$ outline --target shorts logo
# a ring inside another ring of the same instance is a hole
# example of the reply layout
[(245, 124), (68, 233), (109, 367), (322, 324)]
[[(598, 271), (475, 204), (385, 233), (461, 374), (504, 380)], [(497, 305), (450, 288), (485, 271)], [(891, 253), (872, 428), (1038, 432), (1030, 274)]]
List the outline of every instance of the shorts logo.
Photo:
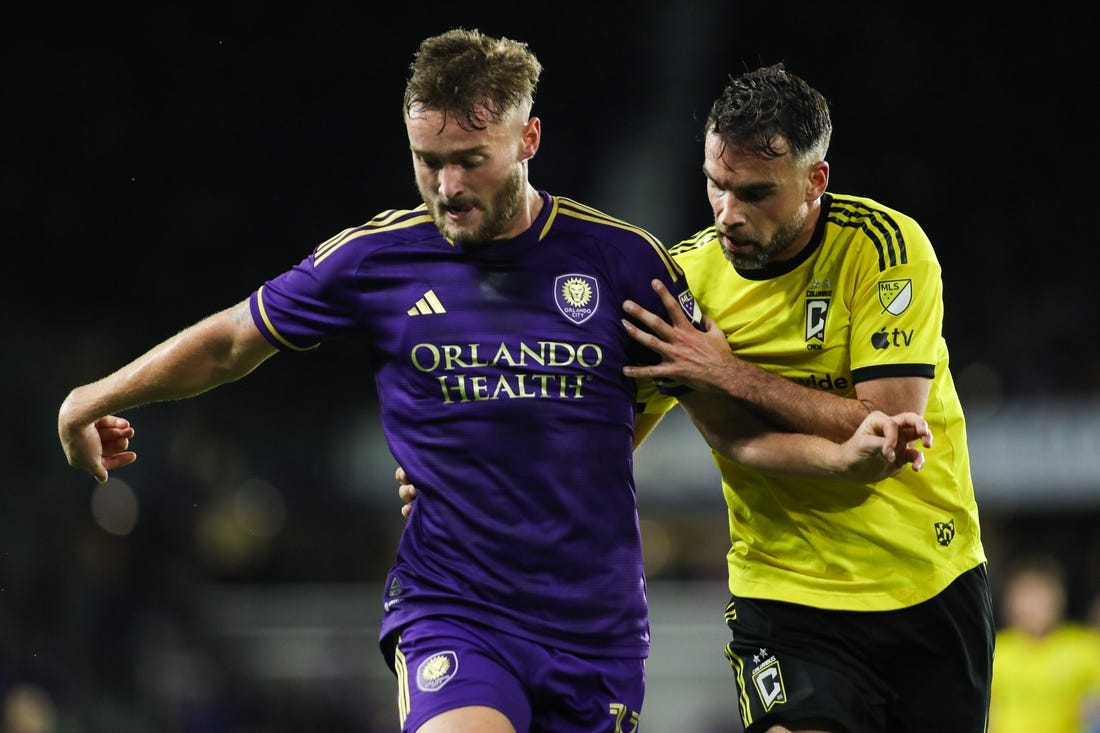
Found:
[(442, 651), (434, 654), (419, 665), (417, 669), (416, 680), (418, 689), (425, 692), (434, 692), (440, 689), (455, 676), (457, 669), (457, 654), (452, 651)]
[(955, 536), (955, 528), (953, 519), (946, 522), (936, 522), (934, 525), (936, 532), (937, 541), (940, 545), (945, 547), (949, 546)]
[(599, 299), (598, 283), (595, 277), (581, 274), (559, 275), (555, 280), (554, 288), (555, 302), (560, 312), (576, 324), (582, 323), (590, 318), (597, 310)]
[(878, 289), (879, 299), (885, 313), (897, 316), (904, 312), (911, 305), (913, 291), (911, 279), (897, 279), (895, 280), (886, 280), (878, 282)]
[(780, 667), (779, 662), (774, 656), (761, 649), (760, 654), (753, 656), (754, 663), (764, 657), (763, 663), (757, 664), (752, 670), (752, 680), (765, 712), (769, 711), (774, 705), (787, 702), (787, 697)]

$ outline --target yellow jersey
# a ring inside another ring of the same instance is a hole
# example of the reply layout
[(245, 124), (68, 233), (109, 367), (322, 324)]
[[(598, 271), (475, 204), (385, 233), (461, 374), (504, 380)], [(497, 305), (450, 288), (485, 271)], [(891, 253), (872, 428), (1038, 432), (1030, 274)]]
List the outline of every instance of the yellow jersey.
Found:
[(1042, 638), (1035, 638), (1014, 629), (1004, 629), (997, 633), (993, 669), (989, 733), (1085, 733), (1088, 729), (1086, 720), (1090, 706), (1094, 717), (1100, 710), (1100, 634), (1084, 625), (1065, 623)]
[[(949, 371), (947, 346), (942, 335), (943, 308), (941, 270), (930, 241), (914, 219), (867, 198), (826, 193), (813, 239), (797, 258), (752, 271), (739, 271), (725, 259), (713, 225), (670, 248), (704, 313), (717, 321), (737, 357), (806, 386), (853, 399), (859, 381), (896, 376), (925, 376), (932, 380), (925, 416), (935, 439), (920, 473), (905, 468), (894, 476), (868, 486), (840, 481), (766, 475), (712, 453), (721, 475), (728, 512), (731, 546), (728, 553), (729, 587), (734, 595), (780, 600), (828, 609), (889, 610), (913, 605), (936, 595), (961, 574), (985, 561), (971, 475), (964, 415)], [(639, 388), (640, 410), (658, 415), (674, 407), (676, 400), (643, 383)]]

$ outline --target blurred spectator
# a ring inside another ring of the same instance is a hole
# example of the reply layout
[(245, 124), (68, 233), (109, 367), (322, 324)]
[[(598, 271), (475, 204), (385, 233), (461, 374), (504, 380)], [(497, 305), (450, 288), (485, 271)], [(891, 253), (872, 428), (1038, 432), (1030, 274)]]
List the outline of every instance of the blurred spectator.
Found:
[(1100, 630), (1067, 618), (1067, 584), (1063, 567), (1054, 557), (1038, 555), (1019, 559), (1010, 567), (1001, 590), (1002, 625), (997, 634), (990, 716), (989, 733), (1084, 733), (1094, 731), (1100, 723)]

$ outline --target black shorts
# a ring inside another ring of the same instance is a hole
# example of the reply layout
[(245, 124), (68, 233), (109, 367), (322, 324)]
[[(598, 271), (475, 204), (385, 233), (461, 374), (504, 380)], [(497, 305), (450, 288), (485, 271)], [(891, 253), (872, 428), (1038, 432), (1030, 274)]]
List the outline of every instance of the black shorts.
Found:
[(812, 721), (823, 728), (827, 722), (845, 733), (986, 733), (995, 629), (986, 568), (983, 564), (961, 575), (937, 596), (909, 608), (879, 612), (834, 611), (777, 601), (732, 597), (725, 615), (733, 637), (725, 652), (735, 674), (742, 725), (747, 733), (758, 733), (773, 725)]

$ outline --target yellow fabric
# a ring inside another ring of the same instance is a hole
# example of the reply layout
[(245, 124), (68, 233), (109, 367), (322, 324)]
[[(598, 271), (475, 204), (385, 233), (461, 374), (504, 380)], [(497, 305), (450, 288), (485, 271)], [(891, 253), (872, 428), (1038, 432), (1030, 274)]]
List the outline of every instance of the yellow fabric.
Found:
[(1091, 700), (1095, 714), (1100, 703), (1100, 634), (1093, 629), (1075, 624), (1065, 624), (1044, 637), (1036, 639), (1013, 629), (1002, 630), (997, 636), (992, 682), (989, 733), (1085, 733), (1088, 729), (1085, 720), (1086, 701)]
[[(703, 312), (716, 320), (737, 355), (773, 373), (848, 398), (855, 397), (855, 381), (881, 376), (934, 376), (925, 417), (935, 437), (921, 473), (905, 470), (872, 486), (764, 475), (715, 455), (730, 515), (729, 588), (736, 595), (775, 599), (833, 609), (888, 610), (912, 605), (936, 595), (960, 574), (985, 561), (970, 470), (964, 415), (948, 367), (948, 351), (942, 335), (943, 308), (940, 266), (928, 238), (914, 220), (867, 198), (833, 195), (825, 198), (824, 223), (802, 257), (745, 278), (726, 261), (712, 226), (671, 248)], [(674, 400), (643, 384), (638, 394), (642, 412), (659, 414), (672, 408)]]

